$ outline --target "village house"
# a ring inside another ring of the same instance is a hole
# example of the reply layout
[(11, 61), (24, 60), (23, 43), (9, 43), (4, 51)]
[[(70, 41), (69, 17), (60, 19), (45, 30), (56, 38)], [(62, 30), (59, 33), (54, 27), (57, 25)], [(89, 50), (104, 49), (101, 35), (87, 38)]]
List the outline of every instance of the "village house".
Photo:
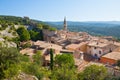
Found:
[(43, 39), (48, 42), (50, 41), (52, 36), (53, 36), (57, 33), (56, 29), (55, 31), (51, 31), (46, 29), (43, 29)]
[(120, 60), (120, 52), (111, 52), (109, 53), (108, 53), (104, 55), (100, 58), (100, 62), (105, 64), (112, 65), (116, 64), (117, 61)]
[(83, 51), (81, 52), (86, 53), (87, 49), (87, 42), (82, 42), (78, 44), (71, 44), (66, 46), (67, 51), (68, 50), (75, 51)]
[(111, 52), (119, 46), (113, 45), (115, 44), (107, 43), (97, 42), (93, 41), (95, 42), (89, 42), (87, 45), (87, 53), (91, 55), (96, 58), (100, 58), (101, 56), (110, 52)]
[(120, 60), (120, 47), (117, 48), (112, 51), (114, 52), (111, 52), (102, 56), (100, 60), (100, 62), (104, 63), (105, 64), (110, 64), (111, 65), (116, 64), (117, 61)]

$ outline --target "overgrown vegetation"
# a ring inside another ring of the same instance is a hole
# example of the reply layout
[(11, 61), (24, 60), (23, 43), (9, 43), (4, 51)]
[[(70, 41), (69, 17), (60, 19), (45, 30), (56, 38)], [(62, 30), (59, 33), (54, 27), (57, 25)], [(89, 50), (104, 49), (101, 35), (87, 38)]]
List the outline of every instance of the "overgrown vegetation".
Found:
[(35, 76), (39, 79), (37, 80), (42, 80), (44, 78), (49, 78), (51, 80), (110, 80), (115, 79), (113, 80), (118, 80), (120, 79), (113, 77), (115, 76), (108, 77), (107, 70), (104, 66), (95, 65), (91, 65), (85, 68), (86, 69), (82, 72), (78, 72), (74, 65), (75, 65), (75, 63), (72, 55), (70, 54), (65, 54), (57, 55), (54, 60), (54, 64), (52, 66), (53, 69), (51, 70), (48, 68), (42, 66), (43, 62), (43, 58), (41, 54), (41, 51), (37, 51), (35, 55), (32, 58), (32, 60), (29, 56), (25, 55), (21, 55), (16, 48), (12, 48), (2, 47), (0, 49), (0, 80), (6, 79), (13, 80), (19, 80), (19, 78), (17, 76), (21, 73), (23, 73)]

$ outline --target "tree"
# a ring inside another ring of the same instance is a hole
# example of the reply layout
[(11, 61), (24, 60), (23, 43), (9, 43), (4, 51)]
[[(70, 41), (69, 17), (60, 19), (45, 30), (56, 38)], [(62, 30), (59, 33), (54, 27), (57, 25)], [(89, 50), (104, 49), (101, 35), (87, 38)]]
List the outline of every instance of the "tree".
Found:
[(43, 62), (42, 63), (43, 59), (42, 61), (42, 55), (40, 54), (42, 54), (40, 50), (38, 50), (34, 56), (33, 54), (33, 62), (39, 65), (40, 66), (42, 66)]
[(31, 39), (31, 40), (36, 41), (41, 39), (40, 32), (35, 31), (31, 30), (29, 32)]
[(4, 74), (6, 75), (4, 75), (6, 79), (10, 79), (15, 76), (15, 75), (19, 73), (20, 67), (20, 65), (18, 64), (10, 64), (9, 68), (5, 70), (4, 69)]
[(21, 27), (17, 29), (17, 32), (20, 38), (20, 41), (26, 41), (30, 39), (30, 35), (28, 31), (29, 30), (26, 30), (22, 25)]
[(78, 79), (81, 80), (104, 80), (107, 75), (107, 69), (103, 66), (93, 65), (89, 65), (91, 66), (86, 67), (84, 71), (82, 72), (84, 73), (79, 73), (78, 76), (79, 74)]
[(77, 75), (76, 70), (77, 69), (73, 68), (70, 69), (64, 66), (58, 68), (57, 67), (53, 70), (51, 76), (51, 80), (77, 80)]
[(39, 80), (41, 80), (42, 79), (44, 74), (43, 73), (41, 68), (38, 64), (34, 63), (29, 63), (25, 64), (27, 63), (22, 63), (23, 72), (24, 72), (31, 75), (35, 75), (38, 79)]
[(57, 55), (55, 58), (55, 63), (59, 66), (65, 66), (63, 65), (70, 67), (68, 68), (74, 67), (75, 64), (73, 56), (70, 54), (63, 54), (61, 55)]
[(42, 29), (42, 25), (41, 24), (37, 24), (37, 28), (40, 29)]
[(43, 25), (43, 29), (49, 29), (51, 27), (48, 25)]
[[(16, 48), (12, 48), (2, 47), (0, 49), (0, 80), (3, 78), (5, 78), (12, 77), (12, 76), (17, 74), (18, 70), (17, 68), (16, 71), (14, 69), (17, 67), (12, 65), (17, 65), (15, 64), (19, 63), (19, 54), (17, 49)], [(12, 71), (13, 71), (13, 72), (12, 73)], [(10, 75), (10, 73), (11, 73), (11, 74)]]
[(52, 72), (51, 76), (51, 80), (77, 80), (77, 74), (76, 76), (77, 72), (76, 74), (76, 68), (74, 66), (74, 60), (72, 55), (70, 54), (64, 54), (60, 55), (57, 55), (55, 58), (55, 63), (56, 63)]
[[(41, 51), (37, 51), (35, 55), (34, 55), (32, 59), (34, 61), (32, 62), (25, 62), (28, 60), (25, 56), (22, 60), (24, 62), (21, 63), (22, 69), (23, 72), (28, 74), (36, 76), (38, 79), (39, 80), (41, 80), (45, 74), (44, 75), (45, 71), (44, 73), (45, 68), (42, 67), (42, 58)], [(46, 72), (47, 74), (47, 69)]]
[(53, 69), (53, 64), (54, 66), (53, 57), (54, 52), (53, 54), (53, 49), (50, 49), (50, 67), (52, 71)]

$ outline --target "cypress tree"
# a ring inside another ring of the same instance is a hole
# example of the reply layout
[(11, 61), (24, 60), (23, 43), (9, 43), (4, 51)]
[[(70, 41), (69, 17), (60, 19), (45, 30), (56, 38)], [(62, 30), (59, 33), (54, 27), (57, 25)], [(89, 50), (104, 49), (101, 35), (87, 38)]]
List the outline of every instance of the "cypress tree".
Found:
[(53, 70), (53, 63), (54, 65), (53, 60), (53, 49), (51, 47), (50, 52), (50, 69)]

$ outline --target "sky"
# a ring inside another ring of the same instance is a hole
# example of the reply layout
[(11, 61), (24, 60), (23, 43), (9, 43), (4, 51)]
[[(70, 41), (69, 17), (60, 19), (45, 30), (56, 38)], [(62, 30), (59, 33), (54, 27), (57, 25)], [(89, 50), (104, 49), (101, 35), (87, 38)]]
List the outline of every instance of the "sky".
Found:
[(35, 19), (43, 21), (63, 21), (64, 16), (66, 16), (67, 20), (70, 21), (120, 21), (120, 0), (0, 0), (0, 15), (5, 15), (22, 16), (20, 17), (27, 16), (31, 18), (31, 19)]

